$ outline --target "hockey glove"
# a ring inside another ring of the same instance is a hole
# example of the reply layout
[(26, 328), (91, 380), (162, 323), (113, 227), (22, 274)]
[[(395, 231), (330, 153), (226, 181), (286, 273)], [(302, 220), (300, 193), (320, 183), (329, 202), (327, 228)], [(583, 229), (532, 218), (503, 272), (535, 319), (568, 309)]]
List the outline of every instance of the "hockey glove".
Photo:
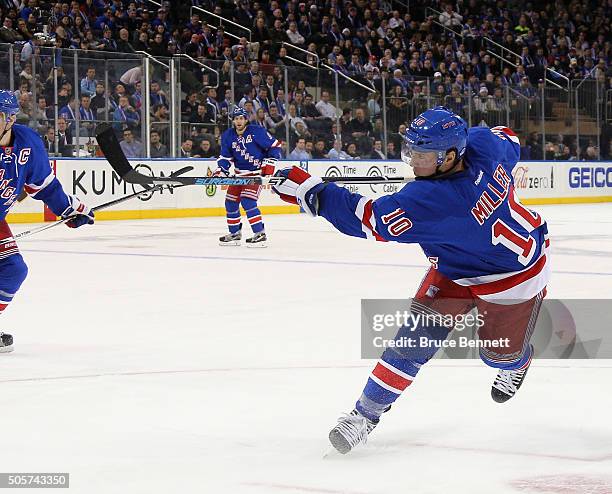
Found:
[(78, 197), (69, 194), (70, 205), (65, 209), (61, 215), (61, 219), (72, 218), (65, 224), (71, 228), (77, 228), (86, 224), (94, 224), (94, 213), (90, 208), (80, 201)]
[(214, 171), (212, 176), (215, 177), (229, 177), (229, 171), (224, 169), (220, 167), (216, 167), (218, 168)]
[(274, 175), (276, 167), (278, 160), (275, 158), (264, 158), (262, 161), (261, 170), (262, 176), (270, 176)]
[(272, 186), (272, 190), (280, 196), (282, 200), (294, 204), (298, 204), (310, 217), (317, 217), (319, 207), (318, 194), (325, 186), (320, 177), (312, 176), (301, 168), (295, 166), (282, 169), (276, 172), (275, 176), (283, 177), (286, 179), (282, 184)]

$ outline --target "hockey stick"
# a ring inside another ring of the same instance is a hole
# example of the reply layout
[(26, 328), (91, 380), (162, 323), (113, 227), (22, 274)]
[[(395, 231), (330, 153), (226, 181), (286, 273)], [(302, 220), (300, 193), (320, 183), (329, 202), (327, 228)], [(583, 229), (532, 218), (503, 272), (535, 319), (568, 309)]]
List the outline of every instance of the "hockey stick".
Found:
[[(161, 184), (208, 186), (235, 185), (243, 186), (250, 185), (280, 185), (286, 178), (273, 176), (269, 177), (242, 177), (238, 176), (228, 177), (214, 177), (210, 176), (202, 177), (156, 177), (147, 176), (136, 171), (131, 165), (123, 153), (112, 127), (108, 124), (103, 123), (97, 126), (96, 133), (97, 141), (104, 155), (115, 171), (123, 180), (129, 183), (144, 185)], [(329, 182), (359, 184), (400, 183), (412, 182), (414, 178), (400, 177), (372, 176), (357, 176), (353, 177), (321, 177), (324, 182)]]
[[(147, 193), (151, 193), (156, 191), (160, 191), (166, 186), (163, 184), (159, 184), (152, 187), (148, 187), (142, 190), (114, 200), (99, 205), (92, 208), (93, 212), (106, 209), (116, 205), (143, 195)], [(65, 223), (74, 217), (66, 217), (68, 218), (61, 219), (52, 223), (28, 230), (16, 234), (10, 239), (0, 241), (0, 244), (12, 242), (22, 238), (30, 236)], [(193, 167), (187, 166), (171, 174), (170, 176), (176, 176), (193, 170)], [(174, 187), (171, 185), (167, 185), (169, 189)], [(175, 187), (180, 187), (183, 185), (179, 185)]]

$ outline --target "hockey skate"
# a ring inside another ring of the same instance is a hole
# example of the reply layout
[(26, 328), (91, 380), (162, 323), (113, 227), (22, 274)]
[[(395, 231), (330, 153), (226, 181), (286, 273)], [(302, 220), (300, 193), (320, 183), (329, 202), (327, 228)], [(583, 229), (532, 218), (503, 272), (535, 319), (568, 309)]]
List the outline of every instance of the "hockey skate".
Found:
[(266, 243), (267, 239), (266, 233), (262, 231), (262, 232), (255, 233), (253, 237), (246, 239), (246, 243), (247, 247), (256, 248), (263, 248), (268, 247)]
[(241, 233), (240, 231), (236, 233), (233, 233), (235, 234), (230, 233), (219, 238), (219, 245), (224, 246), (240, 246), (241, 237)]
[(8, 353), (13, 351), (14, 350), (13, 345), (13, 338), (11, 335), (0, 332), (0, 353)]
[[(491, 389), (491, 395), (494, 401), (500, 403), (504, 403), (514, 396), (522, 384), (532, 361), (532, 357), (530, 357), (526, 364), (524, 364), (522, 368), (513, 370), (499, 370)], [(533, 356), (533, 346), (530, 351)]]
[(353, 410), (350, 414), (346, 414), (338, 419), (338, 424), (329, 432), (329, 439), (332, 445), (339, 453), (344, 454), (350, 452), (353, 448), (362, 443), (365, 444), (368, 436), (377, 425), (378, 423), (371, 420), (360, 414), (357, 410)]

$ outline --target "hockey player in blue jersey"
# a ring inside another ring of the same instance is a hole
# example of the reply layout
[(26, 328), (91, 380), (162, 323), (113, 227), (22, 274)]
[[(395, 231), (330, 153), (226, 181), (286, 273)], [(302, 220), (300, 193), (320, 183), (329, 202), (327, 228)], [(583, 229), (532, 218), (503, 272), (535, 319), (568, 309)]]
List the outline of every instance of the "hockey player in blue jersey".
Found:
[(508, 343), (501, 348), (480, 346), (480, 358), (488, 365), (498, 370), (491, 389), (492, 398), (497, 402), (504, 402), (513, 397), (523, 382), (532, 358), (533, 350), (530, 340), (549, 278), (547, 226), (540, 215), (524, 207), (515, 193), (511, 172), (519, 157), (519, 139), (506, 127), (468, 129), (464, 120), (445, 107), (436, 107), (421, 114), (412, 122), (404, 137), (402, 156), (413, 168), (416, 179), (394, 194), (372, 200), (332, 184), (327, 184), (297, 167), (280, 170), (276, 174), (287, 178), (283, 185), (272, 187), (284, 200), (300, 204), (309, 215), (324, 217), (343, 233), (367, 239), (420, 244), (431, 265), (414, 298), (410, 311), (422, 321), (410, 328), (401, 327), (395, 341), (405, 341), (409, 338), (418, 343), (415, 347), (389, 346), (375, 366), (353, 411), (340, 419), (329, 435), (332, 445), (342, 454), (366, 440), (382, 415), (412, 382), (422, 365), (429, 361), (453, 328), (441, 323), (448, 315), (454, 319), (474, 309), (484, 316), (477, 335), (482, 342), (498, 340)]
[[(31, 129), (23, 125), (14, 124), (19, 110), (17, 99), (11, 92), (0, 90), (0, 231), (0, 314), (4, 311), (13, 299), (27, 275), (28, 270), (5, 219), (8, 212), (24, 189), (31, 197), (44, 202), (58, 217), (74, 217), (65, 223), (72, 228), (94, 223), (94, 213), (75, 196), (67, 195), (52, 171), (44, 144), (39, 136)], [(0, 353), (7, 353), (13, 350), (13, 339), (11, 335), (0, 332)]]
[[(249, 124), (247, 111), (243, 108), (236, 106), (232, 113), (234, 127), (225, 131), (221, 138), (221, 154), (217, 161), (218, 167), (214, 174), (216, 176), (229, 176), (229, 169), (233, 164), (236, 176), (245, 176), (270, 175), (274, 173), (276, 162), (281, 156), (281, 143), (270, 135), (263, 127)], [(222, 236), (219, 240), (221, 245), (240, 245), (242, 225), (240, 215), (240, 204), (245, 211), (254, 236), (246, 240), (248, 247), (264, 247), (267, 239), (261, 214), (257, 202), (261, 188), (260, 184), (247, 186), (228, 186), (225, 204), (229, 234)]]

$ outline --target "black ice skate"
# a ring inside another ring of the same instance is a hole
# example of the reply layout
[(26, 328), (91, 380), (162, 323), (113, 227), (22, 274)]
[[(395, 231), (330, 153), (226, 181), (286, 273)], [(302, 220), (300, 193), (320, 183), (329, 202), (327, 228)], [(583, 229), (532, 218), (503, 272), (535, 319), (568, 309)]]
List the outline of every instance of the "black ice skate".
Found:
[(255, 233), (253, 237), (246, 239), (246, 243), (247, 247), (255, 247), (260, 248), (267, 247), (266, 243), (267, 239), (266, 233), (262, 231), (262, 232)]
[(234, 234), (230, 233), (226, 235), (219, 238), (219, 244), (222, 246), (240, 246), (241, 237), (241, 233), (240, 231)]
[(371, 420), (360, 414), (357, 410), (353, 410), (350, 414), (346, 414), (338, 419), (338, 424), (329, 432), (329, 439), (332, 445), (339, 453), (344, 454), (348, 453), (356, 446), (362, 443), (365, 444), (368, 436), (377, 425), (379, 423)]
[(13, 345), (13, 338), (11, 335), (0, 332), (0, 353), (8, 353), (13, 351), (14, 350)]
[[(491, 395), (494, 401), (500, 403), (504, 403), (514, 396), (522, 384), (524, 380), (531, 363), (532, 358), (530, 357), (529, 361), (520, 369), (512, 370), (499, 370), (491, 389)], [(532, 355), (533, 353), (533, 349), (531, 349)]]

